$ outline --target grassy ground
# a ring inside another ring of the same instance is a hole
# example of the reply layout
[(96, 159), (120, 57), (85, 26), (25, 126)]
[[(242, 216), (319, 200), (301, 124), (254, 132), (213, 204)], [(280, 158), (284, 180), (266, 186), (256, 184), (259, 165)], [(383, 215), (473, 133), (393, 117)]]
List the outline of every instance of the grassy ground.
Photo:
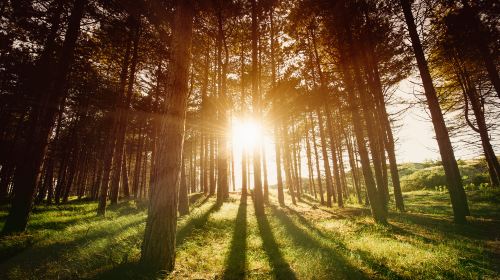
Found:
[[(180, 219), (177, 242), (178, 248), (176, 270), (168, 277), (174, 279), (269, 279), (361, 279), (366, 278), (471, 279), (497, 279), (500, 274), (500, 193), (483, 191), (469, 192), (470, 205), (473, 215), (468, 225), (458, 226), (452, 223), (447, 193), (432, 191), (418, 191), (404, 194), (408, 212), (401, 214), (391, 213), (389, 226), (374, 225), (367, 209), (362, 207), (324, 208), (310, 198), (306, 198), (296, 206), (277, 207), (274, 200), (267, 208), (265, 217), (255, 217), (251, 198), (243, 202), (236, 194), (219, 209), (214, 206), (214, 199), (197, 194), (190, 197), (193, 203), (191, 214)], [(128, 201), (109, 209), (105, 218), (95, 218), (96, 203), (74, 201), (66, 205), (39, 208), (34, 212), (26, 235), (0, 238), (0, 279), (149, 279), (155, 277), (139, 267), (138, 262), (146, 214), (145, 206)], [(5, 220), (6, 207), (0, 209), (0, 228)]]

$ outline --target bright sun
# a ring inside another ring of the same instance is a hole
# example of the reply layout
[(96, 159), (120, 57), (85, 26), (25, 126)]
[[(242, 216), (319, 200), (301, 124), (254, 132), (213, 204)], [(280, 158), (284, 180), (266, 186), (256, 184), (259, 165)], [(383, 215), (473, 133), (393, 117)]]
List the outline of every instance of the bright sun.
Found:
[(249, 150), (253, 149), (256, 144), (261, 140), (262, 133), (260, 125), (254, 121), (250, 120), (240, 120), (236, 119), (232, 125), (232, 137), (233, 145), (237, 147), (249, 149)]

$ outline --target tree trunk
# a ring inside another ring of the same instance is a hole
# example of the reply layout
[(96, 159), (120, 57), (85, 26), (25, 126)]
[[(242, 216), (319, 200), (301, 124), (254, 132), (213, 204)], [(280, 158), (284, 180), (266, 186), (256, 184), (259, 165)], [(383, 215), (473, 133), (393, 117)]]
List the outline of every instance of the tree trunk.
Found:
[[(256, 0), (251, 0), (251, 14), (252, 22), (251, 26), (252, 56), (252, 95), (254, 115), (257, 119), (257, 121), (260, 121), (261, 108), (260, 107), (260, 99), (258, 86), (258, 67), (257, 50), (258, 52), (257, 43), (259, 38), (257, 16), (258, 7), (257, 6)], [(253, 153), (254, 188), (254, 194), (255, 214), (259, 216), (264, 214), (262, 185), (261, 162), (260, 148), (254, 146)]]
[(317, 145), (315, 128), (315, 124), (312, 112), (309, 112), (309, 117), (311, 121), (312, 137), (313, 145), (315, 156), (316, 166), (318, 179), (318, 185), (319, 189), (318, 190), (320, 194), (320, 201), (323, 206), (325, 202), (324, 199), (323, 191), (321, 174), (320, 170), (319, 155)]
[(328, 157), (327, 148), (326, 137), (324, 129), (323, 119), (320, 108), (316, 107), (316, 112), (318, 120), (320, 133), (321, 146), (323, 159), (324, 168), (326, 177), (326, 188), (327, 194), (326, 205), (329, 207), (333, 206), (332, 205), (332, 192), (333, 188), (332, 183), (332, 179), (330, 165)]
[(277, 122), (274, 124), (275, 146), (276, 165), (277, 171), (276, 170), (277, 178), (277, 185), (278, 197), (278, 201), (281, 206), (285, 206), (283, 187), (282, 171), (281, 162), (281, 147), (280, 143), (281, 141), (279, 131), (279, 126)]
[(27, 128), (27, 138), (26, 148), (22, 155), (22, 159), (16, 168), (14, 179), (13, 197), (10, 211), (6, 219), (3, 231), (4, 233), (21, 232), (25, 230), (27, 225), (33, 202), (34, 193), (40, 176), (40, 170), (46, 150), (48, 138), (54, 124), (58, 106), (61, 104), (66, 95), (66, 87), (68, 74), (72, 65), (74, 51), (80, 31), (80, 22), (83, 16), (86, 3), (86, 0), (76, 0), (71, 12), (68, 25), (65, 36), (53, 82), (53, 88), (41, 88), (40, 93), (37, 97), (39, 99), (29, 118)]
[(185, 160), (182, 161), (180, 180), (179, 198), (179, 202), (178, 209), (179, 213), (181, 216), (189, 214), (189, 204), (188, 193), (188, 189), (186, 181), (185, 162)]
[(330, 141), (330, 148), (332, 155), (333, 168), (336, 188), (337, 190), (337, 202), (339, 207), (343, 207), (344, 206), (341, 187), (340, 174), (337, 154), (336, 147), (337, 145), (333, 129), (333, 123), (331, 115), (331, 113), (328, 108), (328, 106), (325, 106), (325, 113), (327, 116), (327, 124)]
[(449, 136), (435, 90), (418, 34), (411, 9), (411, 5), (409, 0), (400, 0), (404, 15), (411, 39), (412, 44), (418, 67), (423, 84), (425, 93), (433, 124), (447, 180), (447, 186), (450, 194), (455, 223), (466, 223), (466, 216), (470, 215), (468, 204), (462, 181)]
[(158, 177), (154, 186), (151, 186), (150, 202), (141, 254), (141, 262), (157, 271), (173, 271), (175, 263), (175, 241), (177, 225), (178, 190), (183, 148), (188, 88), (188, 76), (190, 64), (190, 55), (194, 10), (193, 1), (177, 1), (174, 16), (174, 24), (171, 41), (171, 64), (170, 87), (166, 97), (165, 107), (166, 116), (162, 118), (160, 134), (160, 138), (169, 140), (159, 142), (158, 158), (154, 167)]
[(289, 146), (290, 146), (287, 126), (283, 120), (283, 126), (282, 133), (284, 148), (284, 154), (283, 159), (285, 164), (285, 168), (286, 184), (292, 199), (292, 203), (296, 206), (296, 200), (294, 186), (294, 182), (291, 165), (292, 165), (291, 159), (291, 155)]

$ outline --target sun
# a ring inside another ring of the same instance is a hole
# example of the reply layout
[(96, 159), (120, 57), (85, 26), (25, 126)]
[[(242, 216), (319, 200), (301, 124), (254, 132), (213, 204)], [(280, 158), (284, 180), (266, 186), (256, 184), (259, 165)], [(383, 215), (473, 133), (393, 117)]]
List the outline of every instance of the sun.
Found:
[(261, 126), (256, 122), (250, 119), (241, 120), (235, 119), (232, 125), (232, 137), (233, 145), (236, 147), (242, 148), (250, 150), (254, 148), (261, 140), (262, 134)]

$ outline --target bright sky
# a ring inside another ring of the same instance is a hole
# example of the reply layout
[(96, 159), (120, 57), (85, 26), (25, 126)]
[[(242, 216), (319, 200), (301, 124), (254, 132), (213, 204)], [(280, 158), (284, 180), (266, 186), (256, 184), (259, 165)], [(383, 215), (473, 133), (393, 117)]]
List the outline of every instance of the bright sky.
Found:
[[(431, 121), (421, 105), (413, 105), (402, 115), (402, 120), (396, 123), (402, 126), (394, 129), (394, 134), (397, 142), (396, 151), (398, 162), (422, 162), (426, 160), (436, 160), (440, 158), (437, 143), (434, 137), (434, 132)], [(421, 89), (407, 80), (406, 80), (400, 83), (399, 87), (394, 94), (394, 98), (400, 98), (406, 100), (416, 101), (416, 97), (412, 93)], [(396, 106), (389, 106), (388, 110), (393, 112), (401, 109)]]

